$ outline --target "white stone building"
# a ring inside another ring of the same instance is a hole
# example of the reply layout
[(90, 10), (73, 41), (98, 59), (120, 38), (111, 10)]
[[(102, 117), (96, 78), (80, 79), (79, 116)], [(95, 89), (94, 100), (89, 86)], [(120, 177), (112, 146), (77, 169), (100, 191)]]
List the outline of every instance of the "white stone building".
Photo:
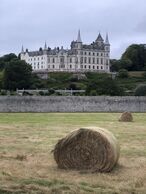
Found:
[(81, 38), (80, 32), (79, 30), (77, 40), (71, 42), (71, 48), (69, 49), (64, 49), (63, 47), (59, 48), (59, 47), (52, 49), (48, 47), (46, 43), (45, 44), (44, 49), (40, 48), (39, 51), (28, 51), (28, 49), (24, 52), (23, 46), (20, 56), (21, 56), (21, 60), (25, 60), (26, 62), (32, 66), (33, 71), (43, 72), (53, 72), (57, 71), (72, 72), (83, 72), (87, 71), (98, 72), (109, 72), (110, 70), (110, 46), (107, 34), (106, 37), (105, 42), (103, 39), (100, 33), (99, 34), (96, 40), (92, 43), (88, 45), (87, 44), (83, 44)]

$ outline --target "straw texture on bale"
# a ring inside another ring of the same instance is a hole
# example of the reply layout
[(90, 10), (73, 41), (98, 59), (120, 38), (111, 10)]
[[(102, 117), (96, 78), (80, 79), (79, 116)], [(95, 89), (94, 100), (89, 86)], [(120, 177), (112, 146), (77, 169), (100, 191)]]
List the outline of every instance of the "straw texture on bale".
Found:
[(131, 113), (129, 112), (126, 112), (122, 113), (121, 117), (119, 119), (120, 122), (132, 122), (133, 121), (133, 117)]
[(93, 127), (95, 128), (82, 128), (78, 130), (76, 130), (72, 132), (64, 138), (58, 141), (53, 151), (54, 153), (54, 158), (57, 163), (59, 168), (66, 169), (87, 170), (87, 171), (96, 172), (110, 172), (116, 164), (119, 158), (120, 148), (119, 150), (119, 145), (116, 139), (113, 134), (106, 130), (101, 128), (97, 128)]

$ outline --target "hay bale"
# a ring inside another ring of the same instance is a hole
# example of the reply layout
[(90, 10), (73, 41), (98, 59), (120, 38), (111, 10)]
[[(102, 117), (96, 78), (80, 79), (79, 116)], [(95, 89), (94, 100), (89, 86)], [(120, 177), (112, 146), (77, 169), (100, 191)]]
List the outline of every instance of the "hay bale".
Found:
[(119, 119), (120, 122), (132, 122), (133, 121), (133, 117), (131, 113), (129, 112), (126, 112), (122, 113), (122, 114)]
[(119, 145), (116, 139), (113, 135), (113, 134), (108, 131), (104, 129), (93, 127), (95, 128), (82, 128), (78, 130), (76, 130), (72, 132), (64, 138), (58, 141), (53, 151), (54, 153), (54, 158), (57, 163), (59, 168), (66, 169), (86, 170), (92, 172), (107, 172), (111, 171), (116, 164), (119, 158), (120, 148), (119, 150)]

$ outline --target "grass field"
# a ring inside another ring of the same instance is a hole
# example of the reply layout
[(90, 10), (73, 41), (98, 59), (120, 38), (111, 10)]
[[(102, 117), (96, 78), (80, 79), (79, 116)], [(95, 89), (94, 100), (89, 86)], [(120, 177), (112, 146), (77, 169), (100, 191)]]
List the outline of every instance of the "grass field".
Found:
[[(0, 194), (27, 194), (50, 194), (48, 193), (57, 194), (83, 194), (87, 193), (104, 194), (146, 194), (146, 113), (137, 113), (133, 114), (134, 118), (134, 122), (130, 123), (124, 123), (118, 122), (119, 113), (59, 113), (37, 114), (32, 113), (22, 114), (0, 114)], [(106, 128), (113, 132), (119, 141), (121, 148), (121, 153), (118, 166), (110, 173), (104, 174), (96, 173), (98, 174), (88, 174), (84, 172), (68, 171), (58, 169), (51, 152), (58, 140), (72, 130), (84, 126), (96, 126)]]

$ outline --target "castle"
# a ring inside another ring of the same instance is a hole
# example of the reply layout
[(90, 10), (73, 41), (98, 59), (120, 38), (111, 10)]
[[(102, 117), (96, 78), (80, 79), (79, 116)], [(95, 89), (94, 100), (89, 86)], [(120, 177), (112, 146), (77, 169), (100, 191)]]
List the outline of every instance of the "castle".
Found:
[(40, 71), (53, 72), (60, 72), (58, 71), (67, 72), (109, 72), (110, 70), (110, 46), (108, 37), (108, 33), (106, 36), (105, 42), (100, 33), (95, 41), (88, 45), (87, 44), (83, 44), (81, 38), (80, 29), (78, 32), (77, 40), (71, 42), (71, 48), (69, 49), (64, 49), (63, 47), (59, 48), (59, 47), (52, 49), (48, 47), (46, 43), (45, 44), (44, 49), (40, 48), (39, 51), (28, 51), (28, 49), (27, 48), (25, 52), (22, 45), (22, 50), (20, 55), (21, 59), (21, 60), (25, 60), (27, 63), (31, 65), (34, 72)]

